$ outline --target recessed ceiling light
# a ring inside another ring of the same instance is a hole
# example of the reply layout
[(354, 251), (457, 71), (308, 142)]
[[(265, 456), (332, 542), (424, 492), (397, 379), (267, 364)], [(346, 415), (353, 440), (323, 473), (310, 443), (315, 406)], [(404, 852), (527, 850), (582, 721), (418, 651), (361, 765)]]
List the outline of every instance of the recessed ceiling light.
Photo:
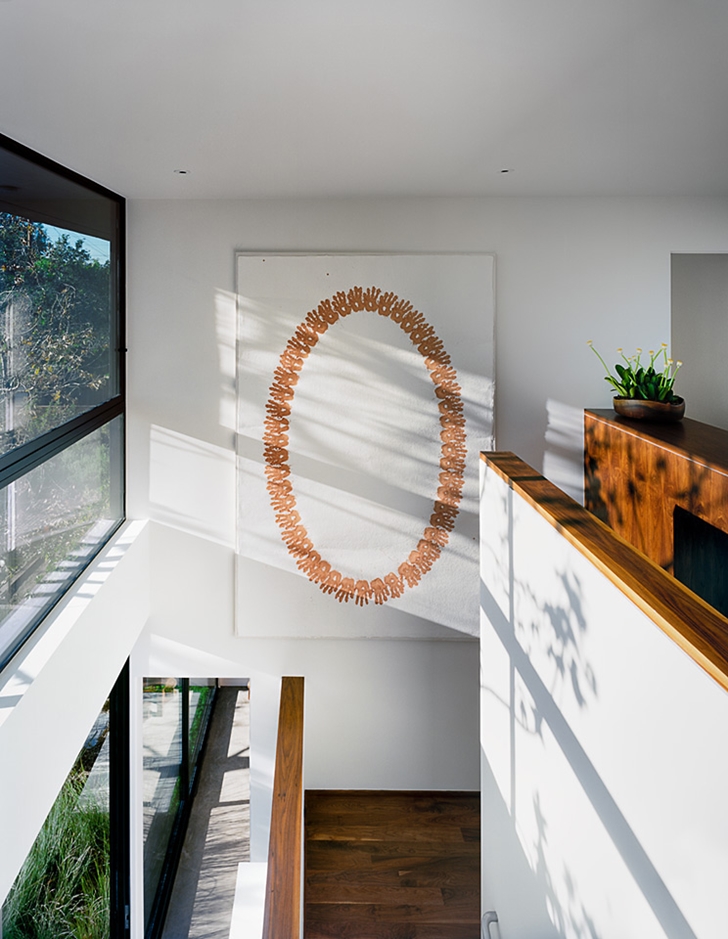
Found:
[(174, 173), (180, 175), (188, 175), (189, 171), (185, 169), (176, 169), (175, 168)]
[(510, 169), (506, 168), (504, 168), (500, 170), (501, 174), (506, 174), (510, 173)]

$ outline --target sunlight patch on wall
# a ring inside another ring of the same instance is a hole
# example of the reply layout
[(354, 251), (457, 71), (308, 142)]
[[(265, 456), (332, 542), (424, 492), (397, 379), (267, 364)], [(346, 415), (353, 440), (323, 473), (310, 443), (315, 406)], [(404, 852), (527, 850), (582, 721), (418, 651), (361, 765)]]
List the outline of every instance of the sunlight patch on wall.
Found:
[(548, 479), (581, 504), (584, 500), (584, 413), (582, 409), (550, 399), (547, 402), (548, 423), (545, 438), (546, 446), (544, 456), (543, 473)]
[(219, 364), (221, 381), (220, 394), (220, 408), (219, 415), (220, 425), (234, 431), (236, 422), (236, 294), (218, 288), (215, 293), (215, 317)]
[[(391, 635), (382, 607), (393, 606), (413, 616), (470, 635), (477, 635), (477, 453), (492, 446), (493, 358), (492, 256), (239, 256), (238, 458), (238, 535), (240, 576), (248, 559), (308, 580), (306, 610), (315, 611), (310, 627), (318, 635), (333, 600), (346, 605), (346, 627), (333, 625), (333, 635)], [(272, 624), (274, 634), (292, 635), (285, 618)], [(348, 610), (370, 606), (365, 622)], [(290, 611), (301, 620), (299, 605)]]
[(234, 522), (228, 507), (234, 503), (235, 469), (235, 458), (233, 453), (220, 447), (153, 424), (150, 429), (150, 487), (149, 496), (153, 518), (174, 528), (231, 547), (234, 543)]

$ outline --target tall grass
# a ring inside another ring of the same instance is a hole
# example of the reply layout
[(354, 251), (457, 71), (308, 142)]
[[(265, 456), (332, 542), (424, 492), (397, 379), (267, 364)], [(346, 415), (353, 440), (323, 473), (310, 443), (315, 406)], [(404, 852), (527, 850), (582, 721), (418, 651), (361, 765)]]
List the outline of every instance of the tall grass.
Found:
[(85, 798), (79, 800), (87, 774), (77, 771), (68, 778), (49, 814), (3, 907), (2, 939), (106, 939), (109, 935), (110, 886), (109, 865), (109, 817), (106, 809)]

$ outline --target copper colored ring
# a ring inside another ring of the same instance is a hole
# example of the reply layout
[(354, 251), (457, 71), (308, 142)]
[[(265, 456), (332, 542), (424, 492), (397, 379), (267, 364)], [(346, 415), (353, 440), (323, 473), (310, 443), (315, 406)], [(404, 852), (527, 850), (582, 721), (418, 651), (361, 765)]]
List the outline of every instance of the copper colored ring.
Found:
[[(345, 293), (341, 291), (322, 301), (314, 311), (309, 312), (290, 338), (280, 358), (269, 392), (263, 438), (267, 486), (276, 520), (287, 548), (301, 571), (322, 590), (342, 602), (352, 599), (360, 606), (372, 600), (378, 604), (400, 596), (407, 587), (414, 587), (431, 568), (447, 543), (458, 513), (463, 490), (466, 449), (465, 421), (460, 387), (449, 356), (433, 328), (409, 301), (375, 287), (354, 287)], [(376, 312), (393, 320), (407, 335), (423, 357), (435, 389), (439, 412), (441, 448), (439, 483), (430, 520), (416, 547), (396, 570), (369, 581), (347, 577), (335, 569), (316, 551), (298, 512), (291, 482), (288, 450), (291, 409), (299, 375), (308, 356), (322, 335), (342, 317), (360, 311)]]

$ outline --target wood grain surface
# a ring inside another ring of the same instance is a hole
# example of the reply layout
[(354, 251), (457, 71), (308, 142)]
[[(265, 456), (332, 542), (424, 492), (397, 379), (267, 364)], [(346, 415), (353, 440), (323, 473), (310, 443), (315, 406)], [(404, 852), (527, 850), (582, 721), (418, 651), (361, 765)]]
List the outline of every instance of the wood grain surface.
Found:
[(481, 454), (481, 459), (560, 533), (724, 688), (728, 691), (728, 620), (693, 593), (613, 530), (511, 452), (489, 452)]
[(263, 930), (263, 939), (298, 939), (300, 931), (303, 807), (303, 742), (304, 678), (284, 676), (282, 680), (277, 741)]
[(585, 410), (585, 504), (589, 510), (667, 571), (673, 572), (674, 548), (673, 512), (677, 506), (728, 533), (728, 431), (688, 419), (673, 425), (624, 420), (608, 410)]
[(305, 846), (304, 937), (311, 939), (479, 939), (480, 932), (480, 797), (478, 793), (446, 792), (356, 791), (310, 790), (305, 796)]

